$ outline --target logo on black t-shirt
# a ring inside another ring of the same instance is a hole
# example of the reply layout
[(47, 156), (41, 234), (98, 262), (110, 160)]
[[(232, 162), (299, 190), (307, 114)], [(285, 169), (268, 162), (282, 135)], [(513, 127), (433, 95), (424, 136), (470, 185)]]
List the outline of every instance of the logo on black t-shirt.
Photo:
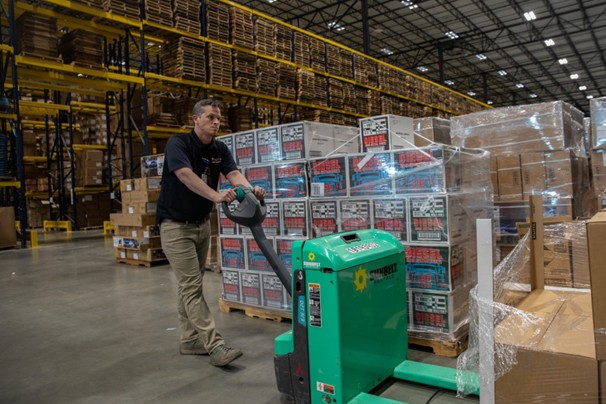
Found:
[(211, 161), (212, 164), (219, 164), (223, 161), (222, 160), (219, 156), (218, 158), (212, 158)]

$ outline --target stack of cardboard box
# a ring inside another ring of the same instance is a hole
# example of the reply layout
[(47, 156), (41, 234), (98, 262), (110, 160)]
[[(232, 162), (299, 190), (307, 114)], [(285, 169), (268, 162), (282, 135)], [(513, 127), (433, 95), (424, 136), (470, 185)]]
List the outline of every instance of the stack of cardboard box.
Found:
[(121, 180), (120, 189), (122, 197), (122, 213), (111, 214), (110, 219), (112, 223), (116, 228), (114, 239), (115, 254), (117, 261), (134, 265), (140, 265), (149, 266), (156, 263), (165, 262), (166, 258), (162, 250), (159, 229), (156, 225), (156, 205), (159, 197), (161, 177), (141, 177), (143, 178)]
[(103, 158), (104, 158), (103, 152), (99, 150), (84, 150), (75, 152), (76, 166), (76, 186), (82, 187), (93, 186), (99, 186), (104, 184), (103, 171), (104, 162)]

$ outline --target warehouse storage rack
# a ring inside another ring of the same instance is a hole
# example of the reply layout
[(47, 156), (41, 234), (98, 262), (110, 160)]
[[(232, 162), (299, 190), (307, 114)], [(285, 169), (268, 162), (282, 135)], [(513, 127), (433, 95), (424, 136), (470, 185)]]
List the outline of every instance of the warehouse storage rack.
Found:
[[(191, 129), (148, 125), (147, 93), (194, 97), (220, 97), (229, 105), (252, 106), (254, 127), (300, 119), (304, 110), (337, 113), (355, 123), (357, 118), (368, 116), (373, 110), (356, 111), (344, 108), (331, 94), (331, 86), (349, 85), (366, 92), (371, 91), (377, 96), (408, 103), (419, 111), (447, 116), (470, 112), (489, 107), (483, 103), (326, 39), (230, 1), (200, 0), (200, 32), (191, 33), (188, 27), (175, 28), (157, 17), (152, 21), (146, 17), (149, 10), (156, 6), (151, 0), (136, 2), (139, 14), (116, 9), (111, 12), (103, 11), (100, 1), (47, 0), (34, 2), (9, 0), (4, 6), (3, 27), (9, 31), (2, 35), (3, 40), (10, 38), (9, 44), (0, 44), (0, 51), (5, 55), (3, 83), (4, 89), (12, 89), (11, 114), (0, 114), (3, 123), (10, 122), (14, 134), (15, 163), (19, 187), (15, 186), (22, 224), (27, 224), (24, 162), (43, 164), (49, 173), (49, 189), (47, 197), (59, 204), (58, 219), (71, 220), (77, 229), (76, 214), (68, 209), (77, 194), (109, 191), (112, 203), (119, 204), (118, 180), (112, 170), (126, 178), (136, 176), (138, 167), (132, 145), (142, 144), (144, 156), (153, 151), (149, 141), (165, 139), (176, 133), (187, 133)], [(299, 73), (323, 80), (325, 91), (314, 103), (295, 97), (282, 98), (268, 94), (210, 83), (208, 56), (211, 45), (294, 69)], [(14, 55), (16, 10), (19, 14), (27, 12), (57, 19), (61, 26), (71, 30), (80, 29), (104, 35), (104, 69), (81, 66), (26, 55)], [(206, 9), (215, 5), (226, 7), (231, 11), (240, 13), (257, 25), (273, 24), (290, 38), (290, 58), (278, 56), (236, 43), (229, 43), (229, 37), (213, 38), (214, 34), (207, 32)], [(21, 89), (42, 92), (53, 102), (43, 106), (49, 110), (43, 114), (40, 110), (38, 116), (44, 116), (47, 141), (55, 139), (45, 156), (23, 156), (21, 117), (26, 115), (19, 110)], [(188, 38), (205, 46), (206, 64), (205, 81), (194, 80), (166, 75), (161, 53), (162, 47), (176, 37)], [(97, 189), (66, 186), (70, 177), (73, 185), (75, 173), (74, 150), (103, 149), (106, 153), (108, 185)], [(83, 111), (104, 113), (107, 120), (106, 145), (81, 145), (73, 143), (73, 117)], [(365, 82), (355, 67), (364, 63), (374, 63), (377, 74), (395, 74), (418, 81), (429, 89), (428, 94), (399, 94), (394, 85), (383, 85)], [(315, 63), (301, 63), (295, 56), (296, 38), (313, 38), (318, 50)], [(341, 75), (330, 66), (330, 50), (344, 52), (351, 60), (350, 74)], [(87, 103), (67, 98), (64, 93), (87, 94), (103, 98), (105, 102)], [(442, 101), (445, 95), (456, 99), (461, 108), (453, 108)], [(133, 118), (133, 110), (138, 104), (141, 110), (141, 122), (138, 126)], [(119, 171), (113, 157), (116, 145), (120, 145)], [(58, 173), (51, 187), (51, 172), (54, 167)], [(12, 82), (5, 78), (10, 70)], [(438, 102), (430, 102), (433, 96)]]

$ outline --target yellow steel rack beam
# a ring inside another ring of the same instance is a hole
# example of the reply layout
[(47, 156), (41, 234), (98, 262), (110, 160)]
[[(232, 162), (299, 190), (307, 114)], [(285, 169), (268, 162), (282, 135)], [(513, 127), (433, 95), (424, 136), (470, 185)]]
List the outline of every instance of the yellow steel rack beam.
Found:
[(149, 132), (156, 132), (167, 133), (176, 134), (187, 133), (191, 132), (192, 128), (177, 128), (167, 127), (155, 126), (149, 125), (151, 126), (147, 126), (148, 133)]
[(304, 34), (312, 37), (321, 41), (352, 53), (358, 56), (363, 57), (377, 63), (382, 65), (404, 73), (410, 76), (456, 95), (467, 99), (486, 108), (494, 108), (491, 106), (467, 95), (453, 90), (449, 88), (408, 71), (367, 55), (363, 53), (326, 38), (289, 24), (263, 13), (249, 8), (229, 0), (218, 0), (221, 2), (250, 13)]
[(76, 187), (74, 190), (75, 194), (78, 195), (95, 194), (109, 191), (109, 186), (104, 186), (106, 187)]
[(23, 112), (25, 110), (27, 111), (31, 109), (34, 110), (43, 110), (56, 112), (57, 111), (69, 111), (69, 106), (61, 104), (45, 103), (33, 101), (29, 101), (21, 100), (19, 103), (21, 109), (23, 114), (27, 114), (27, 112)]
[[(105, 112), (106, 108), (106, 104), (93, 103), (76, 101), (72, 101), (70, 104), (74, 110), (85, 110), (89, 111), (94, 110), (101, 112)], [(115, 105), (110, 105), (109, 110), (113, 112), (117, 109)]]
[(10, 52), (13, 53), (13, 49), (12, 46), (5, 44), (0, 44), (0, 51), (6, 52)]
[(107, 149), (107, 146), (103, 145), (96, 145), (78, 144), (74, 144), (72, 148), (73, 148), (74, 151), (93, 150), (99, 150), (103, 151)]
[[(30, 120), (22, 120), (22, 125), (25, 127), (37, 129), (45, 129), (46, 127), (46, 123), (42, 121)], [(50, 122), (49, 121), (48, 126), (50, 129), (54, 129), (56, 127), (54, 122)], [(69, 124), (65, 123), (61, 124), (61, 129), (67, 129), (69, 128)], [(78, 124), (72, 124), (72, 128), (76, 130), (80, 130), (80, 125)]]
[(23, 159), (24, 162), (35, 162), (33, 163), (40, 162), (45, 162), (47, 161), (47, 157), (41, 156), (24, 156)]
[[(19, 87), (25, 87), (37, 89), (45, 89), (61, 91), (72, 91), (80, 93), (90, 92), (91, 93), (104, 95), (104, 91), (112, 91), (117, 92), (125, 88), (125, 84), (115, 82), (96, 80), (79, 77), (54, 71), (42, 70), (36, 70), (28, 68), (20, 68), (19, 73), (20, 78)], [(24, 84), (23, 77), (27, 80)]]
[(17, 119), (17, 115), (16, 114), (4, 113), (0, 113), (0, 119), (10, 119), (15, 120)]
[(20, 188), (21, 185), (19, 181), (0, 181), (0, 188), (7, 187), (11, 187)]
[[(131, 83), (143, 85), (145, 80), (141, 77), (130, 76), (83, 67), (68, 65), (62, 63), (30, 57), (16, 55), (15, 59), (18, 65), (32, 66), (47, 69), (51, 69), (67, 73), (78, 74), (121, 82)], [(103, 83), (99, 82), (99, 87), (101, 87)]]

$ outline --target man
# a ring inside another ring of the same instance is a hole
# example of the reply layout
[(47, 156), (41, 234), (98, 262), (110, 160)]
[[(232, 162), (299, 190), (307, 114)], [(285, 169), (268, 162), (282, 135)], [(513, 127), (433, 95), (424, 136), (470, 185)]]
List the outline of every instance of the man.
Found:
[[(215, 327), (215, 322), (203, 295), (203, 280), (205, 264), (210, 242), (210, 228), (209, 217), (214, 204), (233, 201), (236, 195), (233, 189), (217, 192), (220, 172), (235, 186), (242, 185), (250, 188), (250, 183), (239, 171), (229, 150), (223, 142), (214, 139), (218, 132), (221, 118), (220, 102), (216, 100), (200, 100), (193, 108), (194, 129), (191, 133), (172, 136), (166, 144), (161, 191), (157, 208), (157, 219), (159, 223), (163, 249), (178, 280), (178, 312), (180, 331), (180, 354), (210, 355), (210, 363), (215, 366), (226, 366), (243, 354), (240, 350), (228, 347)], [(265, 191), (256, 186), (253, 192), (259, 198), (263, 198)]]

